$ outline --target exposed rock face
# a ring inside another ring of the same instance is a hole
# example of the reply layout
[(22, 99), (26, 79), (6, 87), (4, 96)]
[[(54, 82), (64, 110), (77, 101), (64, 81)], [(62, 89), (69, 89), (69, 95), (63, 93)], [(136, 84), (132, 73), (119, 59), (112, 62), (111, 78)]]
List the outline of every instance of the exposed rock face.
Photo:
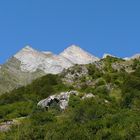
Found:
[(68, 48), (64, 50), (65, 51), (61, 53), (60, 56), (62, 56), (66, 58), (72, 62), (72, 63), (77, 64), (87, 64), (92, 63), (99, 60), (100, 59), (96, 57), (87, 52), (86, 52), (79, 47), (74, 45), (73, 45)]
[[(77, 82), (78, 84), (78, 81), (77, 80), (83, 77), (83, 76), (87, 76), (88, 74), (88, 70), (86, 66), (84, 65), (77, 65), (73, 67), (72, 67), (67, 70), (63, 71), (62, 76), (63, 74), (63, 79), (64, 83), (68, 83), (70, 85), (74, 83), (76, 80)], [(81, 80), (80, 81), (81, 83)]]
[(75, 64), (86, 64), (94, 62), (99, 60), (98, 58), (86, 52), (80, 48), (76, 46), (72, 45), (74, 46), (71, 46), (65, 50), (60, 55), (56, 55), (50, 52), (40, 52), (36, 50), (35, 50), (29, 46), (28, 46), (24, 48), (19, 52), (15, 55), (13, 56), (21, 62), (21, 70), (25, 72), (35, 72), (38, 68), (46, 73), (58, 74), (58, 73), (62, 72), (63, 69), (66, 69), (74, 65)]
[(25, 72), (34, 72), (38, 69), (39, 69), (45, 72), (46, 73), (50, 73), (55, 74), (59, 73), (65, 68), (67, 68), (73, 65), (70, 61), (63, 57), (58, 55), (55, 55), (50, 52), (40, 52), (35, 50), (28, 46), (24, 48), (18, 53), (13, 57), (17, 58), (21, 63), (21, 70)]
[(13, 56), (21, 62), (21, 70), (24, 71), (28, 71), (33, 72), (37, 70), (38, 66), (39, 66), (41, 61), (43, 61), (43, 59), (45, 56), (46, 55), (35, 50), (28, 46), (24, 48), (19, 52), (15, 55)]
[(49, 108), (49, 107), (54, 101), (58, 102), (59, 106), (61, 110), (65, 110), (67, 108), (69, 100), (70, 95), (76, 95), (80, 94), (76, 91), (72, 91), (68, 92), (63, 92), (58, 95), (54, 95), (50, 96), (49, 97), (45, 99), (40, 101), (37, 105), (41, 107), (42, 108)]

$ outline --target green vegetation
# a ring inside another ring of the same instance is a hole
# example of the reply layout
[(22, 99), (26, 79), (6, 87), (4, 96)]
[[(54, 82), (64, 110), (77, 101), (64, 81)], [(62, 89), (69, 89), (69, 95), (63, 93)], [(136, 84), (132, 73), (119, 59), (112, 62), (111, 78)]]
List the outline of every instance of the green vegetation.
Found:
[[(31, 84), (27, 86), (16, 89), (9, 93), (3, 94), (0, 98), (0, 123), (4, 120), (8, 120), (23, 117), (25, 118), (20, 120), (20, 124), (12, 127), (12, 129), (6, 132), (0, 132), (0, 140), (139, 140), (140, 138), (140, 66), (133, 66), (134, 72), (132, 73), (127, 73), (125, 70), (117, 71), (112, 68), (112, 63), (122, 62), (122, 60), (114, 58), (108, 58), (105, 60), (103, 60), (106, 65), (102, 69), (97, 68), (94, 64), (87, 65), (88, 72), (87, 75), (78, 76), (74, 83), (74, 85), (77, 81), (80, 87), (79, 89), (71, 86), (67, 83), (64, 84), (62, 80), (64, 75), (47, 75), (41, 78), (36, 80)], [(44, 109), (37, 108), (37, 103), (42, 99), (46, 98), (50, 95), (59, 93), (62, 91), (68, 91), (72, 89), (77, 90), (82, 93), (78, 96), (74, 96), (74, 95), (70, 97), (69, 106), (65, 111), (61, 111), (55, 103), (48, 111)], [(95, 95), (95, 98), (86, 99), (82, 100), (81, 97), (85, 93), (91, 93)], [(78, 73), (82, 73), (81, 67), (76, 65)], [(68, 70), (72, 75), (76, 72)], [(81, 81), (82, 84), (79, 83)]]
[(35, 79), (40, 77), (44, 75), (44, 72), (40, 70), (36, 70), (38, 71), (32, 73), (26, 72), (21, 71), (20, 66), (20, 60), (19, 62), (16, 58), (12, 57), (8, 62), (3, 65), (2, 66), (0, 70), (0, 95), (6, 92), (8, 92), (15, 88), (20, 87), (24, 85), (26, 85), (30, 83)]

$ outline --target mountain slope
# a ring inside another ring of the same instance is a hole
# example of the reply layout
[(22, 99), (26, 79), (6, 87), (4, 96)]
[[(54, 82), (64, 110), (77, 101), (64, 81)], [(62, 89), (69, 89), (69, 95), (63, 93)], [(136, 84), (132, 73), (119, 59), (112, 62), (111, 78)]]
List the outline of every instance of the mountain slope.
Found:
[[(40, 52), (34, 49), (29, 46), (27, 46), (21, 50), (10, 59), (5, 64), (1, 66), (0, 71), (0, 94), (7, 92), (15, 88), (29, 84), (31, 81), (42, 76), (46, 74), (56, 74), (60, 73), (65, 69), (67, 69), (75, 64), (87, 63), (91, 63), (98, 59), (94, 57), (78, 47), (74, 46), (67, 48), (62, 54), (58, 55), (56, 55), (50, 52)], [(68, 55), (70, 51), (71, 52), (73, 53), (73, 57), (69, 57), (70, 55), (65, 57), (65, 55), (63, 54), (68, 53)], [(77, 53), (77, 57), (76, 55)]]
[[(109, 56), (99, 62), (94, 64), (80, 65), (76, 65), (64, 71), (60, 74), (54, 75), (49, 74), (36, 80), (27, 86), (16, 89), (9, 93), (0, 96), (0, 122), (11, 121), (16, 119), (21, 120), (18, 124), (13, 126), (10, 131), (0, 132), (0, 138), (4, 140), (11, 139), (19, 139), (17, 140), (26, 139), (38, 139), (42, 140), (47, 139), (59, 140), (64, 139), (77, 139), (84, 140), (105, 139), (109, 140), (116, 139), (124, 140), (131, 139), (139, 139), (140, 135), (140, 92), (140, 61), (135, 61), (134, 65), (129, 67), (133, 67), (133, 72), (128, 72), (123, 68), (114, 69), (114, 65), (118, 67), (118, 64), (123, 64), (127, 62), (123, 60)], [(48, 110), (37, 107), (37, 103), (41, 100), (53, 95), (59, 96), (60, 92), (69, 92), (74, 90), (80, 93), (77, 95), (71, 95), (69, 99), (68, 106), (64, 111), (60, 110), (58, 101), (50, 103)], [(83, 99), (83, 95), (90, 95), (94, 98), (89, 98)]]
[[(72, 45), (66, 49), (61, 53), (58, 55), (56, 55), (50, 52), (40, 52), (34, 49), (29, 46), (27, 46), (21, 50), (10, 59), (3, 65), (0, 66), (0, 94), (7, 92), (15, 88), (26, 85), (30, 83), (35, 79), (47, 74), (57, 74), (61, 73), (64, 69), (68, 69), (76, 64), (80, 65), (81, 64), (86, 64), (93, 63), (97, 65), (102, 67), (107, 64), (99, 65), (103, 62), (100, 59), (90, 54), (79, 47), (74, 45)], [(114, 69), (120, 69), (124, 68), (128, 72), (132, 72), (133, 70), (131, 65), (135, 65), (133, 64), (138, 62), (135, 61), (140, 59), (137, 56), (136, 59), (129, 59), (126, 61), (120, 61), (122, 62), (112, 64)], [(112, 57), (111, 55), (107, 55), (103, 60), (107, 58), (108, 57)], [(117, 59), (114, 57), (113, 55), (114, 59)]]
[(0, 94), (6, 92), (15, 88), (21, 87), (21, 86), (29, 84), (33, 80), (46, 74), (42, 71), (41, 70), (37, 70), (37, 71), (32, 73), (26, 72), (21, 71), (20, 67), (21, 63), (20, 61), (13, 57), (7, 61), (8, 62), (3, 65), (2, 66), (0, 70)]

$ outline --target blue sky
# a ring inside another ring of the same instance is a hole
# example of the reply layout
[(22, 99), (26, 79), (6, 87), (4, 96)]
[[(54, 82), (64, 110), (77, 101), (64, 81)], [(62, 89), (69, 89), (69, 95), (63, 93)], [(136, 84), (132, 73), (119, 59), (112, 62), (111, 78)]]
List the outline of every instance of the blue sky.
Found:
[(11, 56), (26, 45), (30, 45), (34, 48), (40, 50), (47, 50), (55, 52), (53, 53), (58, 53), (71, 44), (75, 44), (99, 57), (100, 57), (105, 53), (110, 53), (117, 56), (121, 57), (130, 56), (136, 53), (140, 53), (140, 0), (68, 0), (5, 0), (1, 0), (0, 3), (0, 63), (4, 62)]

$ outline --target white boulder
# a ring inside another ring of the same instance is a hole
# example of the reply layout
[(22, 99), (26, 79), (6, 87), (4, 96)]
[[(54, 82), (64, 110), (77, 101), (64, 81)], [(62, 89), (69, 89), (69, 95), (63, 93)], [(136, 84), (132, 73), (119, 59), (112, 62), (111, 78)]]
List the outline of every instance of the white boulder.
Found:
[(81, 98), (83, 99), (90, 98), (94, 98), (96, 96), (91, 93), (88, 94), (86, 94)]
[(68, 106), (68, 102), (69, 102), (70, 95), (78, 95), (78, 92), (76, 91), (71, 91), (69, 92), (61, 92), (60, 94), (56, 95), (49, 96), (49, 97), (40, 101), (37, 105), (41, 107), (42, 108), (49, 108), (52, 103), (56, 101), (57, 101), (61, 110), (65, 110)]

